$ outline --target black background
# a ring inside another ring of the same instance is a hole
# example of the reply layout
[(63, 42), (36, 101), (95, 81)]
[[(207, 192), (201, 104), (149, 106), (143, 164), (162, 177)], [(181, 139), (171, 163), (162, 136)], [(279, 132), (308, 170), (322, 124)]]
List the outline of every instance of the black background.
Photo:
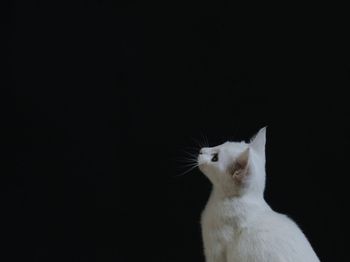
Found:
[(195, 141), (204, 142), (206, 136), (211, 146), (229, 140), (247, 140), (263, 126), (267, 125), (267, 200), (275, 210), (289, 215), (302, 227), (322, 261), (346, 261), (345, 214), (347, 205), (348, 186), (346, 182), (349, 139), (349, 104), (346, 90), (349, 86), (349, 67), (344, 16), (327, 9), (281, 7), (278, 12), (267, 6), (268, 13), (258, 7), (243, 9), (229, 4), (183, 3), (143, 4), (102, 1), (56, 1), (14, 1), (10, 3), (9, 58), (9, 73), (16, 98), (15, 117), (9, 116), (11, 130), (15, 130), (16, 173), (6, 180), (3, 200), (10, 209), (9, 238), (13, 261), (20, 257), (36, 261), (203, 261), (199, 219), (210, 191), (210, 184), (198, 170), (179, 176), (186, 168), (178, 159), (199, 148)]

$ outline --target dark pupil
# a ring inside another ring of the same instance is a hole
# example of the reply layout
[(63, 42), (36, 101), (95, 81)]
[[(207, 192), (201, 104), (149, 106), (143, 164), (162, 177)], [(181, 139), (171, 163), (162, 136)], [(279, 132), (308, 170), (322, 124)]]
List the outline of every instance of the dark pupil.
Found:
[(218, 160), (218, 154), (216, 154), (218, 153), (214, 154), (211, 160), (213, 162), (217, 162)]

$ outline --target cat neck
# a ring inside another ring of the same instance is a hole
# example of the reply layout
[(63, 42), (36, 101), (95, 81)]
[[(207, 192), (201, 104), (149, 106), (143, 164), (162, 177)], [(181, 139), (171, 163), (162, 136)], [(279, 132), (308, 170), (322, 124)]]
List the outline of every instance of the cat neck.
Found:
[(263, 194), (251, 193), (247, 193), (240, 195), (228, 195), (215, 187), (213, 187), (210, 198), (210, 202), (218, 206), (222, 205), (228, 207), (232, 211), (232, 215), (238, 219), (244, 221), (246, 218), (258, 213), (266, 211), (271, 209), (265, 200)]
[(263, 192), (258, 191), (244, 192), (239, 192), (241, 193), (227, 191), (215, 186), (213, 186), (212, 190), (211, 197), (219, 201), (224, 200), (226, 201), (229, 200), (236, 202), (265, 202), (264, 196)]

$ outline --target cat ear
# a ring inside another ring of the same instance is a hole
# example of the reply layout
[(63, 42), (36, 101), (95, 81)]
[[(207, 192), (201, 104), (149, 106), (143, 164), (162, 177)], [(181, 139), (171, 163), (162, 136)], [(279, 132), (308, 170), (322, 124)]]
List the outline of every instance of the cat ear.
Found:
[(249, 155), (250, 151), (249, 147), (246, 149), (239, 155), (234, 163), (231, 173), (233, 178), (236, 182), (241, 183), (246, 175), (248, 174), (248, 167)]
[(265, 153), (266, 135), (266, 127), (262, 127), (258, 132), (250, 141), (250, 146), (257, 152), (263, 154)]

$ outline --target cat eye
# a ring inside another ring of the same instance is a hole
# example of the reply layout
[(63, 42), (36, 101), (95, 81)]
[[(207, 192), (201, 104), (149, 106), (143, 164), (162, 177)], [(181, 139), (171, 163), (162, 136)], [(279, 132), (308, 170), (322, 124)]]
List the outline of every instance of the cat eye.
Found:
[(213, 162), (217, 162), (218, 160), (218, 153), (214, 153), (216, 154), (213, 154), (211, 161)]

